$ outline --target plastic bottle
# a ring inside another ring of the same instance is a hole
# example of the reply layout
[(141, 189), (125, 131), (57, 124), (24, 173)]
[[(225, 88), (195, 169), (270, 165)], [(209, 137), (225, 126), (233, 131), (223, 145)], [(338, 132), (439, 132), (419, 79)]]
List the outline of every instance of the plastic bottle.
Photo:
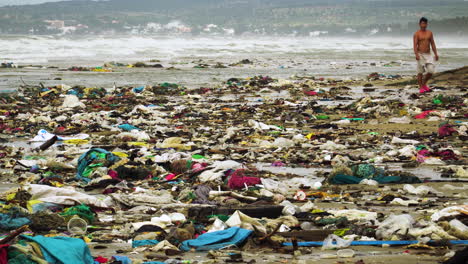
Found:
[(341, 249), (337, 251), (337, 256), (343, 258), (351, 258), (355, 256), (355, 251), (351, 249)]
[(302, 230), (312, 230), (313, 228), (313, 224), (310, 222), (302, 222), (300, 226)]
[(124, 213), (123, 211), (117, 211), (115, 215), (115, 223), (120, 224), (124, 223), (125, 222)]

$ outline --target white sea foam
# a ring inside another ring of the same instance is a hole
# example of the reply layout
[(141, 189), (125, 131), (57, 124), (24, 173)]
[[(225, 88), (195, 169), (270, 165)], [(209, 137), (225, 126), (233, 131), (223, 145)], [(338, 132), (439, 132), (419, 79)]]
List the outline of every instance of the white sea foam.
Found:
[[(349, 57), (359, 57), (361, 52), (375, 52), (384, 54), (390, 52), (405, 54), (412, 54), (412, 38), (383, 38), (379, 37), (371, 38), (333, 38), (253, 37), (187, 37), (135, 36), (96, 36), (74, 37), (38, 36), (0, 36), (0, 61), (12, 61), (18, 63), (45, 63), (83, 61), (128, 61), (143, 60), (155, 58), (162, 59), (174, 59), (180, 57), (203, 57), (246, 56), (258, 54), (308, 54), (318, 56), (329, 56), (334, 54)], [(439, 38), (438, 45), (440, 50), (466, 56), (468, 48), (468, 39), (455, 38), (449, 39)]]

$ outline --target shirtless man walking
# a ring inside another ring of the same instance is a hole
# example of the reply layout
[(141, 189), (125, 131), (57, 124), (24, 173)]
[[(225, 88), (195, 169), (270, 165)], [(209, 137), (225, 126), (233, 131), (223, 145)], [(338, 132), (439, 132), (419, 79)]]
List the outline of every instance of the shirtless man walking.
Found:
[[(420, 89), (420, 93), (423, 93), (431, 91), (427, 85), (428, 80), (431, 78), (435, 70), (434, 59), (437, 61), (439, 59), (435, 43), (433, 34), (431, 31), (427, 30), (428, 22), (427, 18), (422, 17), (419, 23), (420, 29), (414, 35), (414, 52), (417, 61), (418, 83)], [(431, 54), (431, 47), (434, 54), (434, 57)], [(424, 72), (427, 75), (423, 76)]]

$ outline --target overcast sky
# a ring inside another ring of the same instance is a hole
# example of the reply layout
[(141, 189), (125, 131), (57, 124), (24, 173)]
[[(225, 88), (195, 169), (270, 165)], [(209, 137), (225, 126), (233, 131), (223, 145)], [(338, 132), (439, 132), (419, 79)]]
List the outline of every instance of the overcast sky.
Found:
[(64, 0), (0, 0), (0, 6), (11, 5), (17, 5), (32, 4), (36, 4), (48, 2), (53, 2), (62, 1)]

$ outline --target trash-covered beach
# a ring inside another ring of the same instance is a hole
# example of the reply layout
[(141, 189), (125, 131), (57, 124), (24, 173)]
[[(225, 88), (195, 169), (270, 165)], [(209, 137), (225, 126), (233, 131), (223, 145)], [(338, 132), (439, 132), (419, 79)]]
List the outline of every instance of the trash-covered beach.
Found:
[[(1, 94), (1, 196), (0, 229), (2, 233), (0, 263), (342, 263), (463, 263), (467, 260), (468, 227), (467, 105), (468, 67), (436, 73), (430, 93), (419, 94), (413, 76), (370, 72), (365, 77), (335, 78), (304, 72), (282, 78), (260, 75), (245, 77), (232, 76), (190, 86), (173, 81), (135, 85), (100, 86), (67, 84), (67, 78), (56, 78), (55, 83), (33, 83), (26, 77), (18, 83), (18, 91)], [(62, 72), (77, 79), (119, 73), (120, 69), (136, 68), (151, 71), (178, 71), (177, 66), (167, 67), (156, 60), (137, 63), (108, 63), (95, 67), (72, 66), (60, 69), (50, 68), (56, 76)], [(231, 63), (200, 61), (189, 67), (201, 69), (226, 69), (256, 64), (254, 60), (244, 59)], [(357, 65), (343, 65), (342, 71)]]

